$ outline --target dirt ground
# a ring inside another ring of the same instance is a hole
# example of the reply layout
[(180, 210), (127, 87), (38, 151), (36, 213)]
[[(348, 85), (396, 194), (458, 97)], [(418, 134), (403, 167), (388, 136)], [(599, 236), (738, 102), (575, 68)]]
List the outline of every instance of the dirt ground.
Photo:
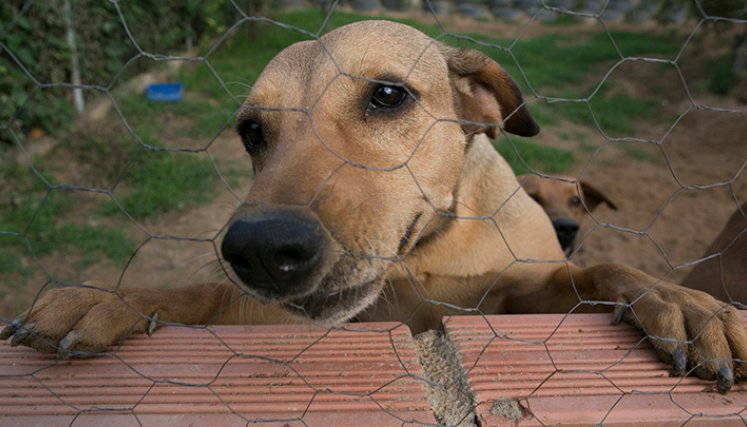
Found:
[[(648, 149), (655, 158), (636, 161), (615, 150), (606, 150), (588, 166), (582, 177), (601, 189), (618, 204), (619, 209), (614, 211), (604, 206), (594, 212), (592, 221), (587, 220), (582, 228), (578, 252), (572, 258), (580, 264), (586, 266), (604, 262), (617, 262), (629, 264), (658, 277), (671, 273), (670, 281), (679, 282), (690, 269), (682, 266), (706, 255), (704, 252), (739, 205), (747, 199), (747, 177), (742, 171), (747, 160), (747, 123), (743, 114), (706, 112), (692, 110), (684, 117), (664, 140), (662, 149), (653, 146)], [(606, 225), (631, 229), (624, 232)]]

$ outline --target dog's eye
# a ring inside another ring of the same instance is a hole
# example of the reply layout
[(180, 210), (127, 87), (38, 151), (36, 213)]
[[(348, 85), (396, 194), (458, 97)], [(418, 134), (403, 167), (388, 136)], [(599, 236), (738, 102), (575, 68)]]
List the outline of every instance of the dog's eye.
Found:
[(572, 207), (577, 207), (581, 205), (581, 201), (579, 197), (577, 196), (572, 196), (569, 202)]
[(369, 109), (389, 109), (397, 107), (403, 103), (408, 98), (408, 93), (403, 87), (388, 85), (379, 85), (374, 91), (369, 104)]
[(541, 205), (542, 204), (540, 199), (538, 195), (533, 193), (530, 193), (529, 196), (536, 202)]
[(238, 131), (246, 150), (250, 155), (255, 154), (264, 146), (265, 142), (262, 127), (256, 120), (247, 120), (239, 124)]

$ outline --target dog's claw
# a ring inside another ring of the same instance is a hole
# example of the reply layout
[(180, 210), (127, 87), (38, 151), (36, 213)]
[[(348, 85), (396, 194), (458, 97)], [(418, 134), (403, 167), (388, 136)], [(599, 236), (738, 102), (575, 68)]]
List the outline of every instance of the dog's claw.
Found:
[(734, 384), (734, 376), (731, 368), (727, 365), (723, 365), (717, 372), (717, 382), (716, 387), (718, 392), (723, 394), (729, 391)]
[(620, 325), (627, 310), (628, 310), (628, 306), (625, 304), (619, 303), (615, 306), (613, 314), (613, 318), (610, 325), (616, 326)]
[(158, 326), (158, 312), (155, 312), (149, 317), (148, 322), (148, 326), (146, 332), (148, 336), (151, 336)]
[(60, 359), (66, 359), (70, 356), (72, 347), (77, 343), (77, 334), (75, 331), (71, 331), (59, 342), (57, 354)]
[(687, 366), (687, 356), (685, 350), (682, 348), (676, 348), (672, 355), (673, 360), (672, 367), (672, 376), (681, 376), (685, 374)]
[(30, 333), (29, 330), (23, 327), (19, 327), (13, 336), (10, 344), (13, 348), (23, 343), (28, 337)]
[(22, 323), (20, 320), (15, 320), (6, 325), (0, 333), (0, 340), (5, 340), (14, 335)]

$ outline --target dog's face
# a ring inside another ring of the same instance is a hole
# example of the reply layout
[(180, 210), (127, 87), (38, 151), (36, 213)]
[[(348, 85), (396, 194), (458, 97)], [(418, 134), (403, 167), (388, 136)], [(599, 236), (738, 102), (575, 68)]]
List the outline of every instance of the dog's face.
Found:
[(539, 129), (524, 108), (516, 85), (499, 66), (480, 53), (449, 48), (404, 25), (382, 21), (365, 21), (337, 29), (318, 40), (296, 43), (276, 56), (261, 74), (238, 117), (237, 129), (251, 157), (257, 176), (247, 198), (232, 219), (222, 245), (223, 257), (230, 263), (238, 285), (255, 297), (282, 304), (291, 312), (329, 324), (348, 320), (374, 301), (383, 286), (386, 268), (438, 229), (444, 215), (453, 210), (469, 133), (486, 132), (493, 135), (498, 131), (484, 123), (502, 124), (507, 131), (533, 136)]
[(529, 196), (533, 198), (543, 209), (551, 220), (562, 248), (567, 252), (571, 250), (581, 224), (587, 211), (592, 212), (603, 202), (611, 208), (616, 210), (617, 206), (600, 191), (584, 180), (579, 181), (578, 188), (573, 177), (563, 176), (558, 179), (547, 179), (534, 175), (520, 176), (520, 183)]

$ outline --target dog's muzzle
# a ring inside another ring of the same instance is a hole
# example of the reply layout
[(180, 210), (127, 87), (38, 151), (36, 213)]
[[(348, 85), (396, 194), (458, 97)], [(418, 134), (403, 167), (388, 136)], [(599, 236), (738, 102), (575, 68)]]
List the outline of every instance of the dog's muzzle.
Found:
[(559, 218), (552, 221), (552, 224), (556, 232), (556, 234), (563, 250), (568, 250), (574, 243), (580, 225), (575, 220), (568, 218)]
[(323, 260), (326, 241), (322, 224), (314, 217), (290, 211), (269, 211), (236, 218), (229, 227), (222, 243), (221, 250), (224, 258), (244, 285), (260, 296), (274, 300), (294, 297), (308, 292)]

